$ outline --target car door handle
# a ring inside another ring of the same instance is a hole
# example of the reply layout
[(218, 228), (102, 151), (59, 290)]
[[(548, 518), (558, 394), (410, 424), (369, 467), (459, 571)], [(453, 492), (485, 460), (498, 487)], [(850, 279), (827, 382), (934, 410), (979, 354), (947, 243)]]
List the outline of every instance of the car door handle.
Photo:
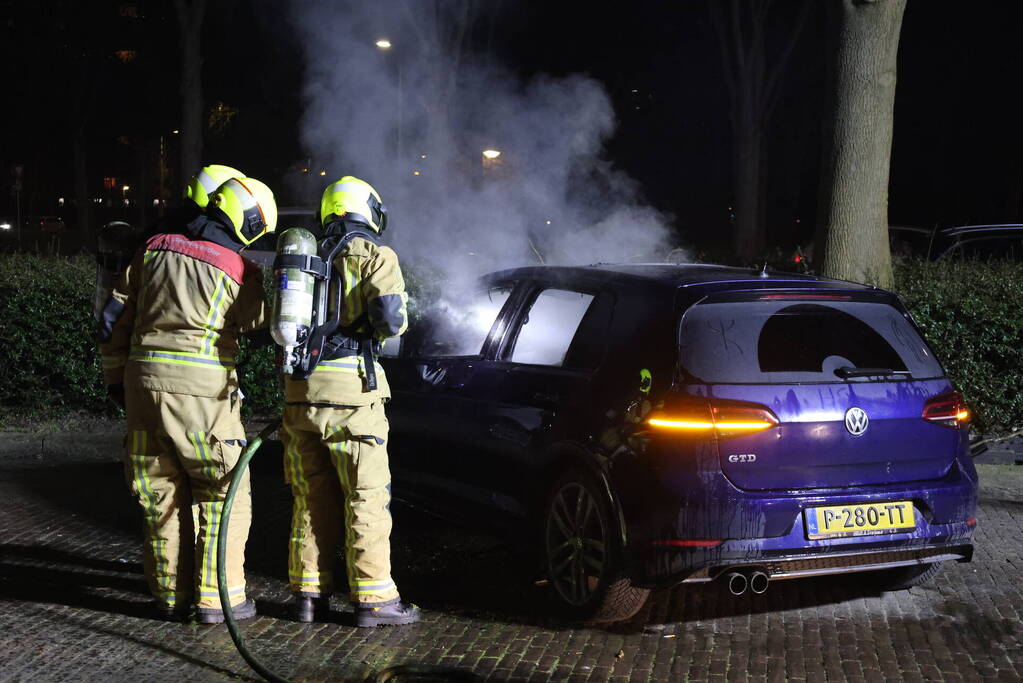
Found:
[(538, 402), (555, 404), (561, 401), (562, 396), (558, 393), (544, 392), (537, 392), (533, 394), (533, 399)]

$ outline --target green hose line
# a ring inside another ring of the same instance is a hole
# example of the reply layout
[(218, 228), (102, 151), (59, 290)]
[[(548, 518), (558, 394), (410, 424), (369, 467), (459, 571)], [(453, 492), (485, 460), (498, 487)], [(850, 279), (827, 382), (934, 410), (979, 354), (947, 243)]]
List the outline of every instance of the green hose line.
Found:
[[(232, 472), (232, 478), (224, 503), (217, 544), (217, 575), (219, 594), (226, 625), (237, 650), (254, 671), (271, 683), (289, 683), (286, 679), (269, 670), (250, 653), (238, 628), (230, 602), (226, 572), (227, 541), (231, 508), (238, 488), (250, 461), (264, 440), (270, 437), (281, 425), (281, 420), (275, 420), (264, 428), (246, 447)], [(482, 680), (471, 672), (449, 667), (426, 665), (399, 665), (377, 672), (370, 680), (381, 683), (407, 677), (414, 677), (419, 680), (447, 681), (471, 683)]]
[(286, 679), (276, 674), (265, 667), (249, 652), (239, 631), (230, 602), (226, 572), (227, 541), (231, 508), (238, 488), (250, 461), (264, 440), (279, 428), (281, 420), (275, 420), (264, 428), (246, 447), (233, 471), (232, 478), (224, 503), (217, 545), (217, 576), (221, 605), (227, 627), (238, 651), (254, 671), (272, 683), (288, 683)]

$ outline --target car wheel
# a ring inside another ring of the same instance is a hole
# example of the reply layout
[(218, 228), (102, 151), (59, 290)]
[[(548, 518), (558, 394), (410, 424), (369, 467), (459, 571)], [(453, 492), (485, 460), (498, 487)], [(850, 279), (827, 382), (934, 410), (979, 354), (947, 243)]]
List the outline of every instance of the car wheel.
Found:
[(888, 591), (902, 590), (927, 584), (938, 574), (943, 566), (942, 562), (902, 567), (876, 572), (875, 577), (883, 590)]
[(580, 472), (570, 472), (559, 479), (548, 496), (544, 517), (544, 546), (549, 583), (572, 619), (593, 623), (604, 623), (625, 620), (636, 614), (646, 601), (650, 590), (633, 587), (630, 580), (622, 575), (622, 553), (609, 505), (593, 478)]

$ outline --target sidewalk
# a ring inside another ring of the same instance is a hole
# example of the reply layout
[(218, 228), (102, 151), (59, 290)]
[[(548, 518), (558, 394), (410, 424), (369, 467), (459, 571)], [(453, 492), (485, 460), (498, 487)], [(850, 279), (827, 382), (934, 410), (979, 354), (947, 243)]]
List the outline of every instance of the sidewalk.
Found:
[[(496, 539), (395, 506), (394, 574), (403, 595), (424, 607), (424, 622), (408, 627), (360, 631), (344, 624), (344, 601), (335, 597), (336, 623), (303, 625), (287, 621), (286, 548), (291, 497), (281, 478), (279, 455), (269, 452), (256, 457), (253, 469), (255, 520), (247, 551), (249, 588), (261, 615), (243, 626), (252, 651), (280, 674), (292, 680), (361, 681), (387, 665), (425, 663), (462, 667), (487, 680), (537, 683), (551, 681), (796, 680), (1019, 680), (1023, 675), (1023, 587), (1011, 578), (1023, 572), (1023, 467), (982, 465), (983, 496), (973, 564), (947, 566), (930, 588), (878, 595), (867, 579), (843, 577), (774, 583), (764, 596), (734, 598), (721, 586), (681, 588), (656, 594), (645, 609), (630, 622), (605, 629), (579, 628), (550, 617), (544, 593), (521, 551)], [(195, 681), (258, 680), (236, 652), (226, 628), (165, 623), (147, 618), (148, 595), (140, 572), (140, 519), (125, 489), (117, 455), (119, 434), (85, 432), (43, 439), (5, 435), (0, 446), (0, 679), (7, 681)]]

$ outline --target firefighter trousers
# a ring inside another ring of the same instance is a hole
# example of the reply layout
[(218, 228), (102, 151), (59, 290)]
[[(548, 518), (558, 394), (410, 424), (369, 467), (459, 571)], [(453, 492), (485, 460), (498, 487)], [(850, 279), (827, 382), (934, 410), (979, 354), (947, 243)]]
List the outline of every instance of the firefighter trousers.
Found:
[(285, 406), (283, 419), (285, 455), (285, 478), (291, 484), (294, 500), (289, 552), (289, 579), (292, 590), (314, 596), (329, 596), (335, 587), (336, 552), (343, 518), (345, 537), (345, 557), (350, 599), (355, 604), (373, 604), (398, 598), (398, 591), (390, 575), (390, 476), (386, 446), (388, 427), (382, 401), (367, 406), (343, 407), (301, 404)]
[[(240, 419), (240, 401), (178, 394), (128, 386), (126, 398), (127, 430), (124, 460), (127, 481), (142, 509), (144, 521), (143, 567), (151, 591), (163, 607), (183, 609), (190, 601), (202, 608), (220, 608), (217, 575), (217, 545), (224, 501), (229, 485), (231, 471), (240, 458), (245, 436)], [(232, 606), (245, 601), (244, 551), (251, 520), (251, 501), (248, 471), (235, 496), (230, 522), (227, 555), (227, 577)]]

